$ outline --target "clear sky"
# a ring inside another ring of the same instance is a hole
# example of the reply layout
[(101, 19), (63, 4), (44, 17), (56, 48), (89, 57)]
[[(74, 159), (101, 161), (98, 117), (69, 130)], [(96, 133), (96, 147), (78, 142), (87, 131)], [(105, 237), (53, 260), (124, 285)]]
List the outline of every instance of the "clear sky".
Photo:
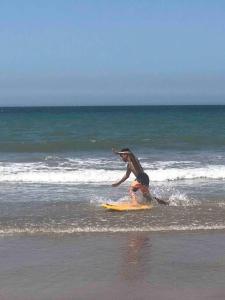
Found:
[(101, 0), (0, 0), (0, 106), (23, 105), (60, 105), (137, 104), (225, 104), (225, 0)]

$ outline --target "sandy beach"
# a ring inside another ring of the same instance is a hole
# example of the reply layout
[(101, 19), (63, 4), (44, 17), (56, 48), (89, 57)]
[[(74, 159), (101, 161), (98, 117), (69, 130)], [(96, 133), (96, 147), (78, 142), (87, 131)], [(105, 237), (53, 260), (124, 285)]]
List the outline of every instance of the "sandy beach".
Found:
[(161, 300), (176, 299), (194, 300), (205, 299), (225, 299), (225, 293), (224, 283), (225, 277), (225, 256), (224, 251), (225, 245), (224, 232), (209, 232), (155, 233), (145, 233), (135, 232), (106, 234), (102, 233), (62, 235), (16, 236), (1, 237), (0, 242), (0, 300), (63, 300), (82, 299), (86, 300), (103, 299), (157, 299)]

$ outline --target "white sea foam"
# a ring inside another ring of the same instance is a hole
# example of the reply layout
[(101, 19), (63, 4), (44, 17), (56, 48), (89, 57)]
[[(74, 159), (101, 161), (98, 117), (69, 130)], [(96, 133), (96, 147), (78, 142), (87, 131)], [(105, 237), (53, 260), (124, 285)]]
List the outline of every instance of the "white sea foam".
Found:
[[(45, 183), (89, 184), (109, 184), (121, 178), (124, 174), (125, 170), (121, 168), (117, 169), (106, 169), (106, 162), (102, 161), (100, 165), (95, 159), (88, 163), (86, 161), (82, 166), (83, 160), (78, 164), (69, 162), (67, 166), (66, 164), (61, 162), (53, 165), (42, 162), (28, 163), (0, 163), (0, 182), (22, 182)], [(147, 169), (146, 171), (148, 174), (152, 182), (162, 182), (184, 180), (192, 180), (203, 179), (207, 180), (216, 179), (225, 179), (225, 165), (209, 165), (202, 167), (166, 167), (166, 163), (164, 168)]]
[(189, 198), (187, 195), (178, 191), (175, 191), (169, 198), (169, 205), (172, 206), (195, 206), (199, 204), (201, 203), (198, 200)]
[(199, 162), (193, 161), (155, 161), (151, 162), (143, 162), (142, 164), (145, 169), (164, 169), (178, 167), (180, 166), (191, 167), (195, 166), (199, 164)]
[(4, 236), (5, 235), (28, 234), (28, 235), (43, 234), (65, 234), (88, 233), (115, 233), (138, 232), (171, 232), (176, 231), (180, 232), (185, 231), (198, 231), (221, 230), (225, 230), (225, 225), (218, 225), (190, 225), (184, 226), (180, 225), (158, 226), (131, 227), (101, 227), (97, 226), (93, 227), (89, 226), (81, 227), (68, 227), (64, 228), (56, 227), (42, 227), (34, 228), (36, 227), (14, 228), (0, 229), (0, 235)]
[(151, 170), (149, 176), (150, 174), (150, 178), (154, 181), (165, 181), (184, 180), (205, 179), (225, 179), (225, 165), (209, 165), (204, 167), (182, 168), (175, 168), (163, 169)]
[(96, 184), (100, 183), (103, 184), (107, 184), (115, 180), (119, 177), (123, 176), (123, 173), (118, 171), (100, 170), (92, 169), (86, 170), (88, 169), (82, 169), (74, 171), (62, 170), (54, 170), (48, 169), (50, 170), (31, 170), (20, 172), (4, 174), (4, 172), (0, 174), (0, 182), (22, 182), (45, 183), (55, 183), (88, 184), (92, 184), (90, 183)]

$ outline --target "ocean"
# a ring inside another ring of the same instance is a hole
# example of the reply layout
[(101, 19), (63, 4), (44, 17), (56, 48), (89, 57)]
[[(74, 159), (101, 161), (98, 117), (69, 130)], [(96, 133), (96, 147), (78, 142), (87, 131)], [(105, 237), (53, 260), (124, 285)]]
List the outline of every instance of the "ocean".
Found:
[[(20, 108), (1, 108), (0, 113), (0, 223), (0, 234), (32, 233), (79, 232), (140, 231), (225, 229), (224, 211), (225, 207), (225, 138), (225, 106), (116, 106), (114, 107), (60, 107)], [(128, 200), (128, 186), (134, 178), (133, 176), (118, 188), (113, 188), (111, 184), (122, 177), (126, 170), (126, 165), (111, 152), (112, 147), (120, 148), (129, 147), (140, 160), (150, 179), (151, 194), (169, 201), (170, 205), (167, 209), (156, 204), (153, 213), (143, 212), (141, 218), (135, 214), (127, 214), (124, 220), (113, 215), (106, 215), (105, 211), (100, 207), (100, 203)]]
[[(95, 107), (40, 107), (0, 108), (0, 265), (0, 299), (107, 299), (121, 298), (126, 299), (146, 299), (149, 291), (158, 299), (173, 299), (206, 299), (208, 294), (212, 300), (216, 294), (218, 299), (224, 299), (225, 293), (223, 288), (225, 265), (224, 247), (225, 209), (225, 106), (199, 106), (117, 106)], [(122, 178), (126, 170), (126, 165), (120, 158), (112, 153), (112, 146), (118, 149), (129, 147), (139, 159), (150, 179), (150, 188), (153, 195), (168, 201), (170, 206), (165, 206), (155, 203), (151, 211), (115, 213), (106, 211), (101, 207), (102, 203), (129, 200), (128, 189), (134, 175), (118, 187), (112, 187), (112, 183)], [(139, 296), (127, 293), (127, 283), (134, 287), (134, 282), (138, 285)], [(182, 293), (177, 284), (186, 290), (186, 294)], [(95, 294), (87, 293), (90, 288)], [(118, 286), (122, 292), (118, 295)]]

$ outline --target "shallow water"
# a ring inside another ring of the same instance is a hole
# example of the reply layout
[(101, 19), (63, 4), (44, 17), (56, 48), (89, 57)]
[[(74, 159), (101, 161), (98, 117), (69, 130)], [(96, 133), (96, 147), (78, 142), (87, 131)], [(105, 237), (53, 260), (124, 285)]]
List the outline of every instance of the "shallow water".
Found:
[[(134, 107), (95, 107), (21, 108), (1, 108), (0, 115), (0, 235), (28, 233), (55, 233), (131, 231), (216, 230), (223, 230), (225, 226), (224, 216), (225, 202), (225, 145), (224, 140), (225, 118), (225, 106), (163, 106), (147, 107), (138, 106)], [(134, 176), (117, 188), (112, 188), (111, 184), (123, 176), (127, 166), (110, 151), (113, 146), (120, 148), (125, 146), (130, 147), (139, 158), (150, 179), (150, 187), (153, 195), (169, 201), (170, 207), (161, 207), (156, 204), (151, 212), (127, 213), (117, 215), (106, 212), (100, 207), (101, 203), (128, 200), (127, 191)]]

